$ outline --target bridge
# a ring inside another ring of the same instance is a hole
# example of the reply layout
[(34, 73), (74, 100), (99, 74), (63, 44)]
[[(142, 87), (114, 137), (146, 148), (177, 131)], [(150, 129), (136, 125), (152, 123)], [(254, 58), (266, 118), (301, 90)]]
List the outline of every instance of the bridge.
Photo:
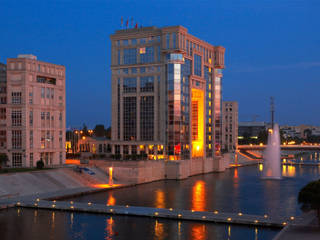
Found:
[[(282, 158), (290, 159), (294, 158), (294, 154), (301, 153), (305, 153), (319, 151), (320, 153), (320, 144), (312, 144), (314, 145), (308, 144), (302, 144), (300, 145), (281, 145), (281, 152)], [(238, 154), (241, 155), (250, 160), (261, 160), (262, 158), (262, 152), (266, 149), (267, 145), (261, 145), (263, 144), (258, 145), (254, 145), (250, 144), (251, 145), (238, 145)]]

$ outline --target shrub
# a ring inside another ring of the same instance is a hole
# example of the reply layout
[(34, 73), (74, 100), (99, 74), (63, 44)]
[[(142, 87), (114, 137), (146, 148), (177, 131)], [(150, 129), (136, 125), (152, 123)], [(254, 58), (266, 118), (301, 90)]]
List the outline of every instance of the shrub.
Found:
[(36, 165), (37, 169), (43, 169), (44, 167), (44, 162), (42, 160), (38, 160), (40, 161), (37, 161)]

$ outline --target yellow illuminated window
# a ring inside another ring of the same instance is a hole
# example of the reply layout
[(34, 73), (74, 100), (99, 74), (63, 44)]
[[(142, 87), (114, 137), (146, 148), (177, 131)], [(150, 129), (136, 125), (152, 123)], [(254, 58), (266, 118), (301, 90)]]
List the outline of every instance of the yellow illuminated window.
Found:
[(208, 105), (211, 106), (211, 101), (209, 101)]
[(142, 48), (140, 48), (139, 51), (140, 54), (145, 54), (146, 52), (146, 48), (144, 47)]
[(208, 113), (209, 113), (210, 116), (211, 114), (211, 110), (210, 108)]
[(211, 149), (211, 144), (209, 144), (209, 149)]
[(210, 57), (209, 60), (210, 65), (212, 61)]
[(211, 90), (211, 84), (208, 85), (209, 90)]
[(209, 132), (211, 132), (211, 127), (209, 127)]
[(211, 141), (211, 135), (208, 136), (209, 141)]
[(210, 91), (208, 96), (210, 97), (208, 98), (211, 98), (211, 94)]
[(211, 118), (209, 118), (209, 123), (211, 123)]
[(209, 73), (211, 73), (211, 67), (209, 67)]

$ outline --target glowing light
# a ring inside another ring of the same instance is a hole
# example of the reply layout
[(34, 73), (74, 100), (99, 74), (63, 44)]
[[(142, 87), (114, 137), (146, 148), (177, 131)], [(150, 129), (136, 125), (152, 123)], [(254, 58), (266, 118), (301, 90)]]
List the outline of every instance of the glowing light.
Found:
[(171, 208), (169, 208), (169, 211), (173, 211), (173, 209)]
[(284, 226), (288, 224), (285, 222), (283, 222), (282, 225), (284, 225)]
[(92, 185), (92, 187), (97, 188), (107, 188), (105, 189), (110, 188), (111, 188), (119, 186), (121, 186), (121, 184), (112, 184), (114, 185), (106, 184), (96, 184)]
[(244, 215), (240, 212), (240, 213), (237, 214), (240, 216)]
[(87, 138), (84, 136), (81, 138), (84, 140)]
[(204, 94), (202, 90), (196, 89), (192, 89), (191, 94), (192, 94), (191, 105), (191, 118), (192, 122), (191, 126), (192, 130), (191, 132), (192, 138), (192, 157), (202, 157), (204, 153), (203, 154), (204, 136), (204, 120), (203, 116), (204, 110)]
[(88, 205), (91, 206), (93, 204), (90, 202), (88, 202)]
[(290, 220), (293, 220), (296, 219), (292, 216), (291, 215)]
[(51, 206), (54, 208), (57, 206), (54, 204)]
[(214, 214), (217, 214), (220, 213), (216, 210), (215, 209)]
[(267, 216), (265, 213), (264, 218), (268, 218), (268, 214)]
[(113, 209), (108, 210), (111, 212), (113, 212)]
[(183, 216), (180, 214), (178, 214), (179, 219), (181, 217)]
[(113, 183), (113, 168), (111, 167), (109, 167), (109, 185), (111, 185), (112, 187)]
[(71, 201), (70, 200), (70, 204), (73, 204), (75, 202)]
[(22, 204), (19, 202), (17, 202), (17, 205), (20, 206)]
[(202, 219), (206, 219), (206, 216), (202, 216)]
[(260, 163), (259, 166), (259, 171), (262, 172), (263, 170), (263, 164)]
[(157, 216), (160, 214), (157, 212), (155, 212), (154, 215)]
[(254, 220), (254, 223), (257, 224), (258, 222), (258, 220)]
[(74, 209), (74, 206), (70, 206), (71, 209)]
[(53, 200), (53, 203), (56, 203), (56, 200)]
[(34, 203), (34, 206), (38, 206), (38, 204), (36, 203)]
[(107, 204), (108, 206), (113, 205), (115, 205), (116, 201), (116, 200), (113, 196), (111, 191), (110, 193)]
[(126, 205), (126, 208), (130, 207), (128, 206), (130, 205)]
[(230, 218), (227, 218), (227, 221), (232, 221), (232, 218), (228, 217)]
[(41, 200), (38, 198), (35, 200), (38, 202)]

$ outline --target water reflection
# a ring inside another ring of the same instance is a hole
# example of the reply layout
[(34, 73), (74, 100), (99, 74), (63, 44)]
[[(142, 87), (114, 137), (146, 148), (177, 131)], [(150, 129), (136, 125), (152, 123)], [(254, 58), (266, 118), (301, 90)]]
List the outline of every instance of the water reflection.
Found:
[(112, 240), (114, 235), (115, 235), (114, 232), (114, 221), (112, 217), (108, 218), (106, 220), (105, 234), (106, 232), (105, 240)]
[(231, 226), (229, 224), (228, 229), (228, 240), (231, 239)]
[(205, 182), (201, 180), (200, 180), (196, 182), (192, 189), (192, 209), (196, 211), (205, 211), (206, 205), (206, 197), (205, 186)]
[(296, 168), (295, 166), (287, 165), (282, 165), (282, 176), (287, 177), (295, 177), (296, 175)]
[(159, 223), (159, 222), (157, 219), (155, 222), (154, 231), (155, 235), (154, 233), (154, 239), (156, 240), (160, 240), (165, 239), (164, 229), (164, 225), (163, 223)]
[(110, 192), (107, 202), (107, 205), (115, 205), (116, 204), (116, 200), (113, 196), (112, 192)]
[(191, 230), (191, 234), (192, 240), (202, 240), (207, 239), (206, 228), (206, 226), (202, 224), (194, 224)]
[(165, 202), (165, 194), (163, 190), (159, 189), (158, 188), (155, 192), (156, 196), (155, 197), (155, 207), (158, 208), (164, 208), (166, 207)]

